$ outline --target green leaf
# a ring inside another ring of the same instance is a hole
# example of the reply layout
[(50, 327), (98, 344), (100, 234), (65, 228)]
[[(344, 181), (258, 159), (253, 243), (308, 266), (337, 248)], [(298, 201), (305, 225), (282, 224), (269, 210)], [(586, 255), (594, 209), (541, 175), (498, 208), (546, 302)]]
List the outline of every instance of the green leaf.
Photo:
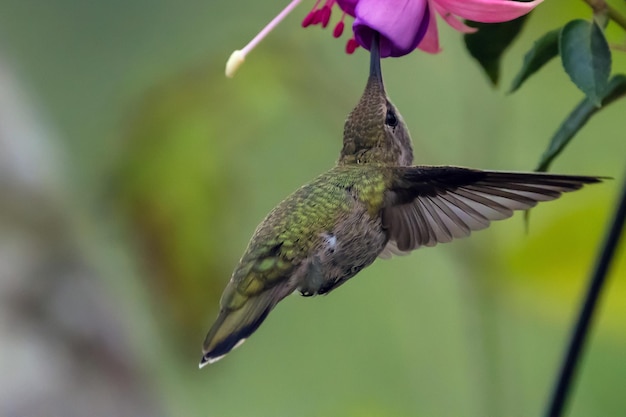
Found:
[(468, 51), (478, 62), (483, 68), (493, 85), (497, 87), (500, 73), (500, 61), (503, 54), (520, 32), (528, 15), (510, 21), (501, 23), (482, 23), (467, 21), (468, 26), (474, 27), (479, 29), (477, 32), (464, 35), (464, 40)]
[[(563, 122), (552, 138), (548, 147), (543, 154), (535, 171), (547, 171), (550, 165), (556, 157), (560, 154), (575, 135), (588, 121), (593, 115), (601, 109), (587, 97), (579, 103)], [(605, 97), (601, 100), (602, 109), (618, 99), (626, 96), (626, 75), (618, 74), (612, 78), (608, 84)]]
[(561, 28), (546, 33), (534, 43), (533, 47), (525, 54), (522, 67), (512, 83), (509, 93), (513, 93), (532, 75), (551, 60), (558, 55), (559, 48), (558, 47), (559, 36)]
[(595, 21), (591, 22), (579, 19), (571, 21), (563, 27), (559, 40), (559, 48), (564, 69), (579, 89), (584, 92), (589, 100), (596, 106), (600, 106), (606, 91), (611, 69), (611, 53), (603, 32)]

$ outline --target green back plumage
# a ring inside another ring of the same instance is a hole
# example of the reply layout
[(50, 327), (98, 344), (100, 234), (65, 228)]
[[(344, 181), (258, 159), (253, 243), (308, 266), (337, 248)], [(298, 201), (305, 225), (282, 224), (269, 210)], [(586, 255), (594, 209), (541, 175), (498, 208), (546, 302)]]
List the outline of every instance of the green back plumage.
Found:
[(338, 166), (321, 175), (292, 194), (271, 211), (255, 232), (234, 274), (232, 281), (222, 299), (222, 307), (236, 308), (245, 298), (264, 290), (289, 277), (291, 273), (321, 240), (323, 231), (332, 230), (335, 225), (353, 209), (354, 198), (366, 206), (369, 213), (375, 215), (382, 207), (386, 182), (383, 170), (373, 167)]
[(205, 339), (204, 347), (205, 355), (201, 366), (214, 362), (240, 343), (257, 328), (274, 306), (297, 287), (297, 282), (289, 282), (304, 262), (323, 242), (324, 234), (332, 231), (337, 224), (350, 215), (356, 206), (363, 207), (372, 216), (376, 216), (382, 208), (385, 190), (388, 181), (384, 175), (386, 171), (375, 166), (352, 166), (336, 166), (294, 192), (276, 207), (257, 228), (250, 242), (222, 296), (220, 316)]

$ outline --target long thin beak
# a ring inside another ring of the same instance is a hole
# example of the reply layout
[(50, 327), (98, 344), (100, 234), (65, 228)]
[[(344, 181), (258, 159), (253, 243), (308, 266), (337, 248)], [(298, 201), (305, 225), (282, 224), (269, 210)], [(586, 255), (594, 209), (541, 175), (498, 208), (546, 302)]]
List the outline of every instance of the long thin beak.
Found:
[(381, 69), (380, 60), (380, 52), (379, 47), (380, 37), (378, 32), (374, 32), (372, 37), (372, 41), (370, 51), (370, 79), (377, 81), (382, 87), (383, 84), (382, 73)]

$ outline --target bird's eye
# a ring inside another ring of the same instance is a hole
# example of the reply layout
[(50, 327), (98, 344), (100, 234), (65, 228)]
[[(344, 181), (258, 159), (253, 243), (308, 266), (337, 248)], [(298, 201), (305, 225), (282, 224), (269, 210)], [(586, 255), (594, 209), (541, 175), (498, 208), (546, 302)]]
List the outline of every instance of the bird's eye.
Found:
[(398, 125), (398, 121), (395, 114), (394, 114), (393, 110), (389, 109), (388, 108), (386, 115), (386, 117), (385, 124), (391, 127), (395, 127)]

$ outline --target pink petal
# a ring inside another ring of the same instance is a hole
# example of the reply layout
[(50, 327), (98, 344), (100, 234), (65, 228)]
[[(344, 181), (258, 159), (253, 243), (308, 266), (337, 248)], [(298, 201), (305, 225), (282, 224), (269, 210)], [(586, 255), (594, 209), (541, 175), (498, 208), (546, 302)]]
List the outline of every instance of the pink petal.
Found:
[[(434, 54), (440, 52), (441, 50), (439, 43), (438, 34), (438, 30), (434, 11), (431, 11), (429, 19), (428, 29), (427, 29), (426, 33), (421, 41), (418, 46), (419, 49), (425, 52)], [(430, 0), (428, 4), (433, 5), (434, 1)]]
[(475, 28), (468, 26), (451, 13), (443, 8), (442, 6), (435, 1), (431, 4), (440, 16), (454, 29), (462, 33), (473, 33), (477, 31), (477, 28)]
[(529, 2), (523, 2), (507, 0), (433, 0), (442, 8), (461, 18), (486, 23), (491, 23), (502, 22), (512, 20), (528, 13), (544, 0), (536, 0)]

